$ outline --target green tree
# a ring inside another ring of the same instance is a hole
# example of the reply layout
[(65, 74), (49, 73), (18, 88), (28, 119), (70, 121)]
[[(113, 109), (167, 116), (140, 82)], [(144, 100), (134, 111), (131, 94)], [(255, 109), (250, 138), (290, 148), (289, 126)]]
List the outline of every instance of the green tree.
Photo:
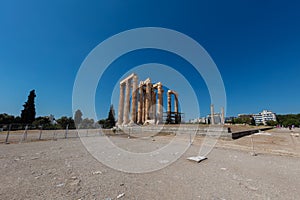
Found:
[(289, 126), (293, 125), (298, 126), (300, 125), (300, 114), (289, 114), (285, 115), (277, 115), (277, 119), (278, 123), (286, 127)]
[(104, 128), (106, 123), (106, 119), (102, 119), (98, 121), (98, 125), (99, 123), (103, 129)]
[(239, 116), (240, 117), (234, 119), (234, 123), (237, 124), (250, 124), (248, 125), (252, 124), (253, 120), (252, 122), (252, 117), (249, 115), (243, 115)]
[(12, 115), (9, 115), (5, 113), (1, 114), (0, 115), (0, 124), (10, 124), (14, 123), (15, 119), (16, 118)]
[(44, 129), (54, 129), (55, 127), (55, 125), (51, 124), (51, 121), (49, 117), (47, 116), (43, 116), (45, 117), (37, 117), (33, 123), (32, 123), (36, 128), (37, 126), (37, 128), (41, 126)]
[(115, 111), (113, 107), (113, 105), (111, 105), (110, 108), (108, 115), (108, 116), (106, 119), (102, 119), (97, 122), (101, 125), (102, 129), (103, 128), (107, 129), (112, 128), (114, 127), (116, 122), (115, 119)]
[(15, 123), (19, 124), (22, 123), (22, 120), (20, 116), (16, 116), (18, 117), (15, 117), (14, 122)]
[(79, 127), (82, 122), (82, 116), (83, 116), (82, 112), (78, 109), (75, 113), (74, 117), (74, 121), (77, 128), (79, 128)]
[(107, 120), (106, 119), (107, 123), (107, 128), (111, 128), (115, 126), (116, 121), (115, 120), (115, 112), (112, 104), (110, 107), (110, 108)]
[(35, 91), (36, 90), (32, 90), (29, 95), (28, 98), (27, 102), (23, 105), (24, 109), (21, 112), (21, 119), (22, 123), (31, 124), (35, 119), (36, 112), (35, 109), (35, 101), (34, 101), (36, 96)]
[(84, 119), (83, 119), (80, 125), (80, 128), (86, 129), (91, 128), (95, 128), (94, 124), (95, 124), (94, 120), (92, 119), (86, 118)]
[(278, 125), (278, 122), (277, 121), (269, 120), (271, 121), (267, 121), (266, 124), (269, 126), (274, 126)]
[(64, 129), (68, 126), (69, 129), (73, 129), (75, 128), (75, 124), (73, 119), (71, 118), (73, 117), (68, 117), (65, 116), (61, 117), (62, 118), (56, 120), (58, 124), (58, 128), (63, 129)]
[(255, 120), (252, 116), (250, 125), (255, 126), (256, 124)]

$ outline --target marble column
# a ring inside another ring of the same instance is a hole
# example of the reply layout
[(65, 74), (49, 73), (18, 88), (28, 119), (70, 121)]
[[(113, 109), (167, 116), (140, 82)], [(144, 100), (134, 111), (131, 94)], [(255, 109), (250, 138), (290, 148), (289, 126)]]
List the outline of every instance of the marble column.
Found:
[(214, 117), (214, 106), (215, 105), (211, 104), (211, 125), (214, 125), (215, 124)]
[(139, 94), (138, 109), (138, 118), (137, 122), (138, 124), (142, 124), (144, 122), (142, 122), (143, 106), (143, 87), (140, 83), (139, 90)]
[(143, 94), (142, 109), (142, 123), (146, 122), (145, 121), (145, 117), (146, 109), (145, 105), (146, 103), (145, 104), (146, 100), (146, 93), (144, 89), (143, 90)]
[(146, 86), (146, 91), (145, 98), (146, 96), (145, 105), (145, 121), (149, 119), (149, 109), (151, 101), (151, 90), (150, 83), (147, 83)]
[(168, 94), (168, 95), (167, 99), (168, 97), (167, 101), (168, 105), (167, 106), (167, 122), (170, 123), (171, 123), (171, 92), (169, 89)]
[(154, 89), (153, 88), (152, 95), (152, 120), (153, 118), (156, 123), (156, 93)]
[(124, 104), (124, 85), (122, 82), (120, 85), (120, 92), (119, 101), (118, 116), (118, 125), (122, 125), (123, 121)]
[(167, 112), (170, 113), (171, 113), (171, 94), (168, 90), (168, 97), (167, 101), (168, 99)]
[(224, 125), (225, 123), (225, 118), (224, 107), (221, 107), (221, 124)]
[(127, 80), (126, 83), (125, 99), (125, 104), (123, 120), (123, 125), (127, 125), (129, 123), (129, 119), (130, 103), (130, 82), (131, 84), (130, 80)]
[(138, 90), (137, 86), (138, 82), (136, 74), (133, 78), (132, 83), (132, 96), (131, 109), (132, 107), (131, 114), (131, 119), (130, 123), (136, 123), (137, 121), (137, 90)]
[(178, 97), (175, 93), (174, 96), (174, 100), (175, 102), (174, 107), (174, 111), (177, 115), (178, 111)]
[(158, 109), (157, 113), (158, 115), (158, 123), (162, 123), (163, 121), (163, 91), (161, 83), (160, 85), (159, 83), (157, 92), (158, 94), (158, 98), (157, 105)]

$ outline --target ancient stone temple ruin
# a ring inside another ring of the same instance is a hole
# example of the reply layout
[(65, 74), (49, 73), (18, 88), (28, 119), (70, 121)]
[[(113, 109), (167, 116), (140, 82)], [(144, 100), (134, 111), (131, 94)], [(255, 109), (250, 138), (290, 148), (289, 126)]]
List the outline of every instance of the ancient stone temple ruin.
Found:
[[(134, 73), (129, 76), (120, 82), (120, 92), (118, 114), (118, 120), (117, 125), (122, 126), (126, 125), (139, 124), (159, 124), (164, 123), (163, 118), (163, 92), (164, 94), (163, 86), (161, 82), (155, 83), (151, 83), (151, 79), (149, 77), (144, 81), (140, 81), (138, 85), (138, 76)], [(178, 107), (178, 94), (172, 90), (168, 90), (167, 94), (168, 100), (166, 123), (180, 123), (181, 117)], [(171, 107), (172, 101), (171, 95), (174, 95), (174, 99), (175, 103), (173, 107), (174, 107), (174, 111), (171, 110), (172, 106)]]

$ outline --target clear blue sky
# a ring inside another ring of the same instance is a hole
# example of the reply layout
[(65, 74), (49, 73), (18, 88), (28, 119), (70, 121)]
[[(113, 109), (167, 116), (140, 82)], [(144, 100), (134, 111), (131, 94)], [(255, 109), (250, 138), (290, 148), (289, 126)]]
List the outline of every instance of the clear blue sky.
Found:
[[(38, 116), (53, 114), (58, 118), (63, 115), (72, 116), (72, 90), (77, 71), (88, 53), (101, 42), (113, 35), (131, 28), (154, 26), (177, 30), (193, 38), (203, 46), (214, 60), (219, 69), (225, 85), (227, 97), (227, 116), (236, 115), (240, 113), (256, 113), (264, 109), (269, 109), (277, 113), (300, 113), (300, 3), (296, 1), (263, 1), (253, 0), (245, 1), (241, 0), (231, 1), (136, 1), (81, 1), (73, 0), (29, 1), (1, 0), (0, 5), (0, 90), (1, 94), (0, 105), (0, 113), (19, 115), (31, 89), (36, 89), (36, 108)], [(155, 51), (138, 51), (118, 60), (114, 64), (126, 65), (130, 68), (148, 62), (156, 62), (160, 61), (171, 66), (181, 62), (176, 62), (163, 52)], [(99, 113), (99, 118), (106, 117), (110, 102), (99, 98), (108, 94), (97, 94)], [(209, 110), (209, 97), (204, 85), (199, 85), (199, 91), (203, 91), (202, 98), (202, 115), (206, 115)], [(114, 76), (113, 70), (107, 72), (109, 76)], [(115, 80), (107, 85), (115, 85), (117, 80)], [(112, 92), (109, 86), (108, 93)], [(193, 113), (188, 115), (194, 117)]]

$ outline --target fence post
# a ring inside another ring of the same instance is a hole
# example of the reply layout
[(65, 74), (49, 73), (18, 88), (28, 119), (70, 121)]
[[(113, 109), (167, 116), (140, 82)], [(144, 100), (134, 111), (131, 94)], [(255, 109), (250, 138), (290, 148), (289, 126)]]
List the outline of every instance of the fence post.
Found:
[(23, 135), (22, 141), (28, 140), (27, 139), (27, 135), (28, 125), (26, 125), (25, 128)]
[(41, 125), (40, 127), (39, 140), (41, 140), (42, 132), (43, 126)]
[(253, 139), (251, 134), (250, 138), (251, 137), (252, 151), (251, 155), (253, 156), (257, 156), (257, 155), (254, 149), (254, 144)]
[(11, 128), (12, 125), (10, 123), (8, 130), (6, 138), (5, 144), (9, 144), (9, 142), (8, 141)]
[(67, 124), (65, 134), (65, 139), (67, 139), (68, 135), (68, 130), (69, 124)]
[(54, 141), (57, 140), (56, 137), (56, 129), (54, 129), (53, 135), (53, 139)]
[(99, 136), (102, 136), (103, 135), (102, 130), (100, 125), (99, 130)]

